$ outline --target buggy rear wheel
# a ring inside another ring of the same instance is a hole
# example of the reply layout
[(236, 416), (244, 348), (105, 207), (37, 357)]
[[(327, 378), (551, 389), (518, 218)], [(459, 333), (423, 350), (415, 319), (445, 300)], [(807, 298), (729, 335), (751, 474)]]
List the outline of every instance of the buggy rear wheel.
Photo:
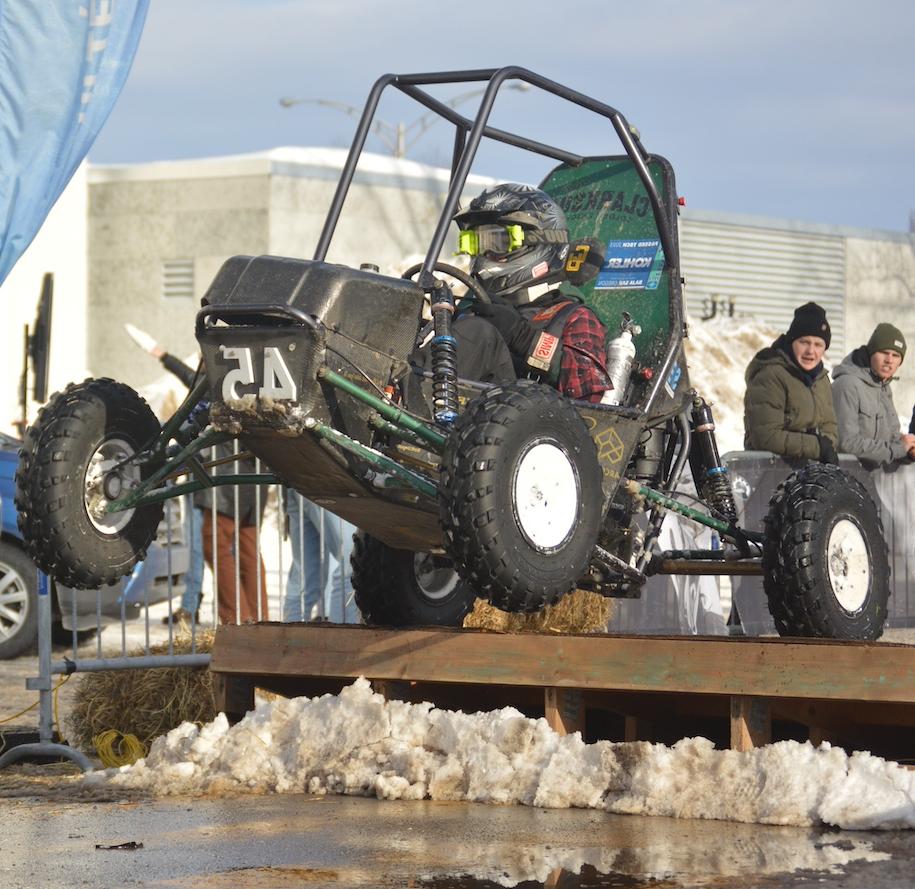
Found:
[(82, 590), (113, 584), (144, 559), (163, 513), (161, 502), (108, 514), (107, 503), (124, 496), (156, 467), (131, 461), (160, 431), (160, 424), (145, 401), (131, 388), (106, 377), (68, 386), (42, 409), (34, 426), (28, 429), (16, 477), (16, 502), (19, 524), (28, 553), (39, 567), (64, 585)]
[(595, 445), (574, 405), (552, 389), (529, 380), (520, 380), (491, 389), (469, 404), (450, 435), (442, 461), (441, 517), (446, 548), (461, 575), (496, 607), (509, 612), (535, 612), (558, 601), (585, 573), (598, 535), (602, 510), (602, 476)]
[(351, 561), (354, 598), (366, 624), (385, 626), (461, 626), (466, 615), (473, 607), (476, 595), (460, 578), (447, 558), (435, 555), (391, 548), (365, 532), (355, 534)]
[(876, 507), (861, 483), (832, 465), (812, 463), (792, 475), (775, 490), (766, 519), (763, 555), (764, 587), (777, 630), (781, 636), (809, 636), (842, 639), (872, 640), (881, 637), (886, 618), (889, 587), (887, 548)]

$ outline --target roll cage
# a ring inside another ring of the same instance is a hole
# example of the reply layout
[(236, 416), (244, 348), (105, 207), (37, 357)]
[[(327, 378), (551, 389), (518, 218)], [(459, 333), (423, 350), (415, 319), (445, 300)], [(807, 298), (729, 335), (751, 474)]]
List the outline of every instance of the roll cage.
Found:
[[(435, 287), (433, 267), (441, 251), (477, 152), (484, 137), (577, 167), (589, 159), (584, 156), (491, 126), (487, 123), (500, 88), (508, 81), (522, 81), (609, 120), (646, 191), (664, 255), (664, 270), (675, 284), (671, 292), (679, 294), (679, 250), (669, 217), (648, 166), (651, 156), (642, 145), (638, 132), (617, 109), (522, 67), (508, 66), (503, 68), (399, 75), (386, 73), (376, 81), (368, 96), (314, 253), (314, 260), (324, 262), (383, 92), (390, 87), (410, 97), (455, 127), (450, 180), (447, 195), (418, 277), (418, 284), (429, 294)], [(681, 298), (672, 298), (670, 302), (669, 333), (662, 358), (644, 406), (644, 413), (651, 414), (664, 384), (675, 363), (683, 339), (684, 321)], [(430, 94), (421, 87), (469, 83), (486, 83), (475, 118), (468, 118)]]

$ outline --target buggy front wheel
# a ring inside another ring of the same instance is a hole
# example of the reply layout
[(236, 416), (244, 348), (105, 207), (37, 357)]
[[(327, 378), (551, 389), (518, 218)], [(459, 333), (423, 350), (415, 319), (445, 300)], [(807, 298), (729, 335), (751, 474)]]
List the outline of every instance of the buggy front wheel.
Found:
[(560, 600), (586, 572), (598, 534), (602, 515), (602, 475), (594, 442), (574, 405), (554, 390), (529, 380), (520, 380), (490, 389), (469, 404), (450, 434), (442, 460), (441, 517), (446, 549), (465, 579), (497, 608), (510, 612), (535, 612)]
[(19, 524), (29, 555), (42, 570), (67, 586), (78, 589), (91, 589), (114, 583), (145, 558), (164, 511), (161, 502), (108, 514), (107, 503), (125, 496), (156, 468), (135, 458), (160, 430), (160, 424), (144, 399), (128, 386), (103, 377), (71, 385), (51, 398), (27, 433), (16, 477), (16, 502)]

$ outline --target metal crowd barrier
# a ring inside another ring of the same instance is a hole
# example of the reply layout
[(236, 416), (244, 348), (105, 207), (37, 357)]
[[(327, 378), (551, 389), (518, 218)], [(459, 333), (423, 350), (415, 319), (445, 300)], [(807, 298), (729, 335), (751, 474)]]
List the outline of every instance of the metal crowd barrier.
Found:
[[(220, 589), (220, 549), (217, 538), (217, 491), (235, 491), (230, 540), (231, 557), (239, 552), (245, 528), (240, 522), (238, 489), (213, 487), (203, 497), (204, 505), (194, 503), (191, 495), (165, 501), (165, 514), (147, 556), (129, 577), (112, 586), (96, 590), (74, 590), (60, 586), (38, 572), (38, 677), (27, 680), (26, 687), (39, 692), (39, 744), (21, 744), (0, 755), (0, 767), (30, 755), (67, 756), (87, 770), (91, 766), (84, 755), (68, 747), (53, 743), (52, 694), (55, 678), (78, 672), (208, 665), (210, 654), (197, 648), (201, 634), (216, 626), (220, 612), (234, 623), (243, 621), (241, 564), (238, 558), (227, 582)], [(361, 619), (351, 591), (349, 557), (353, 527), (280, 486), (256, 486), (253, 533), (261, 566), (255, 566), (256, 621), (323, 620), (339, 623), (357, 623)], [(188, 581), (197, 588), (193, 573), (203, 563), (203, 514), (209, 513), (211, 555), (199, 580), (200, 598), (188, 600)], [(53, 659), (63, 644), (64, 656)], [(190, 607), (180, 614), (182, 602)], [(315, 602), (307, 602), (309, 589)]]
[[(891, 471), (865, 469), (854, 456), (840, 454), (840, 466), (860, 480), (877, 504), (889, 549), (891, 583), (887, 627), (908, 627), (915, 626), (915, 518), (915, 464), (907, 464), (896, 467)], [(741, 523), (750, 528), (762, 528), (770, 497), (779, 483), (805, 462), (788, 460), (768, 452), (729, 452), (722, 458), (728, 467)], [(775, 633), (775, 627), (768, 610), (761, 577), (733, 577), (732, 582), (732, 599), (743, 631), (749, 636)]]

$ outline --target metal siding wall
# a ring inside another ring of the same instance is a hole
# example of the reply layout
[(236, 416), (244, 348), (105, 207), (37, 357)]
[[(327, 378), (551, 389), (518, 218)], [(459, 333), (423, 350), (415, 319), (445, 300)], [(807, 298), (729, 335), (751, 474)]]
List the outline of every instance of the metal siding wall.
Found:
[(836, 365), (845, 355), (845, 238), (839, 235), (827, 235), (793, 230), (745, 226), (692, 219), (680, 219), (681, 262), (686, 284), (687, 307), (694, 319), (705, 312), (704, 302), (714, 297), (735, 299), (735, 313), (765, 321), (782, 330), (787, 329), (796, 307), (808, 301), (815, 301), (826, 309), (832, 331), (832, 341), (827, 358)]

